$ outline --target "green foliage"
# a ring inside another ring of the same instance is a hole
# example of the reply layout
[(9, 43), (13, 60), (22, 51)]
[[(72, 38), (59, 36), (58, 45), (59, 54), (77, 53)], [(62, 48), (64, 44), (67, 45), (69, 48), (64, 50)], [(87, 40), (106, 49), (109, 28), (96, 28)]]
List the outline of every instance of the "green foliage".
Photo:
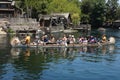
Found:
[(92, 26), (97, 27), (101, 27), (103, 23), (105, 20), (105, 11), (106, 7), (105, 4), (105, 0), (101, 0), (99, 1), (94, 5), (94, 9), (92, 10), (91, 17), (91, 22)]
[(78, 9), (80, 6), (80, 0), (67, 0), (68, 2), (72, 2), (77, 5)]
[(73, 24), (77, 25), (79, 22), (80, 21), (80, 17), (78, 13), (73, 13), (72, 17), (73, 21)]
[(47, 10), (48, 4), (53, 0), (16, 0), (16, 6), (20, 6), (18, 7), (20, 8), (24, 11), (22, 12), (26, 12), (27, 13), (29, 17), (33, 17), (34, 18), (35, 17), (36, 19), (36, 15), (40, 14), (39, 13), (43, 14), (47, 14)]
[(119, 19), (120, 17), (120, 7), (118, 5), (118, 0), (15, 0), (16, 2), (16, 7), (17, 7), (22, 10), (22, 11), (27, 13), (29, 17), (36, 18), (37, 18), (38, 14), (43, 14), (60, 13), (64, 13), (69, 12), (71, 14), (73, 23), (76, 24), (78, 24), (81, 19), (82, 24), (83, 23), (91, 23), (93, 27), (94, 26), (98, 26), (96, 27), (102, 26), (103, 22), (108, 21), (112, 21), (116, 19)]
[(117, 10), (118, 6), (118, 0), (108, 0), (106, 4), (107, 10), (106, 11), (106, 15), (107, 21), (109, 20), (113, 20), (112, 21), (116, 19)]
[(93, 8), (94, 4), (94, 0), (83, 0), (81, 4), (81, 12), (84, 14), (90, 14), (92, 10), (94, 7)]
[(96, 0), (82, 0), (80, 7), (81, 9), (82, 14), (81, 17), (81, 23), (90, 23), (90, 14), (92, 13), (94, 6), (96, 2)]
[[(59, 2), (58, 0), (54, 0), (49, 4), (48, 9), (48, 13), (63, 13), (68, 12), (72, 15), (72, 19), (73, 23), (74, 23), (78, 22), (77, 23), (79, 22), (80, 18), (80, 16), (81, 12), (79, 8), (75, 3), (74, 1), (62, 0)], [(78, 21), (76, 21), (77, 19)], [(76, 17), (77, 17), (77, 18), (76, 19)], [(74, 21), (75, 21), (76, 22), (74, 22)]]
[(116, 13), (116, 19), (120, 19), (120, 6), (118, 6)]
[[(75, 12), (75, 14), (79, 14), (78, 19), (77, 20), (80, 20), (80, 16), (81, 12), (79, 8), (79, 0), (60, 0), (62, 1), (56, 0), (15, 0), (17, 1), (16, 6), (20, 6), (18, 7), (23, 9), (22, 10), (28, 14), (28, 16), (33, 17), (38, 17), (36, 15), (40, 14), (57, 13), (55, 12), (59, 13), (63, 12), (61, 13), (68, 12), (73, 15)], [(72, 21), (76, 21), (74, 19), (75, 19), (77, 18), (71, 18), (74, 20)], [(78, 22), (80, 21), (77, 21)]]
[(88, 24), (90, 19), (90, 16), (87, 14), (82, 14), (81, 21), (81, 23), (86, 24)]
[(14, 33), (14, 31), (10, 28), (6, 31), (9, 33)]

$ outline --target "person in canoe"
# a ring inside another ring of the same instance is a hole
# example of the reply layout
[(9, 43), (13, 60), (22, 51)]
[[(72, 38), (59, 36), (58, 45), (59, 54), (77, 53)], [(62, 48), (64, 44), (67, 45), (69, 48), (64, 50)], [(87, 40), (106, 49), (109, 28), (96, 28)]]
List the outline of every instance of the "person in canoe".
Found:
[(30, 45), (30, 41), (31, 39), (30, 35), (27, 34), (26, 38), (25, 39), (25, 43), (28, 47)]
[(107, 38), (105, 34), (103, 34), (102, 37), (102, 43), (105, 43), (107, 40)]

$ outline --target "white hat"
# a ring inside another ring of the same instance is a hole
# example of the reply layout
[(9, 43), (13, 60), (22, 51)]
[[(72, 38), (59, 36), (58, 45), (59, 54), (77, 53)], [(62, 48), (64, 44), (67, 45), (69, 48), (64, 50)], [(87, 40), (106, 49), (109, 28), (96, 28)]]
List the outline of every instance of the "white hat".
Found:
[(74, 35), (71, 36), (74, 37)]
[(44, 36), (47, 37), (47, 35)]

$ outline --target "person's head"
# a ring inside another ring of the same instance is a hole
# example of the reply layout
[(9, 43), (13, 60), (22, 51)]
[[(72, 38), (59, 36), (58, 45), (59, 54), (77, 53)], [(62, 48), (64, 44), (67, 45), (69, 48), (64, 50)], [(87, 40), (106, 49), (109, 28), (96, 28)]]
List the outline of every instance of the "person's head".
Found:
[(47, 35), (43, 36), (46, 37), (47, 37)]
[(70, 38), (72, 35), (69, 35)]
[(29, 34), (26, 35), (29, 36)]
[(93, 38), (93, 36), (90, 37)]
[(51, 34), (51, 38), (55, 37), (53, 36), (55, 35)]
[(64, 36), (65, 37), (66, 37), (65, 33)]
[(72, 38), (74, 38), (74, 35), (72, 35)]

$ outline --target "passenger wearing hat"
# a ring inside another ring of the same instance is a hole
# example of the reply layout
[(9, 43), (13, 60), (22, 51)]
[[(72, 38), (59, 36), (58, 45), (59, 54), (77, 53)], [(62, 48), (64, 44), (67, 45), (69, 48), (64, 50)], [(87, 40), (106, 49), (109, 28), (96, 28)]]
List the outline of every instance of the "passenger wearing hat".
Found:
[(75, 43), (76, 40), (73, 34), (70, 39), (70, 43), (73, 43), (71, 44)]

